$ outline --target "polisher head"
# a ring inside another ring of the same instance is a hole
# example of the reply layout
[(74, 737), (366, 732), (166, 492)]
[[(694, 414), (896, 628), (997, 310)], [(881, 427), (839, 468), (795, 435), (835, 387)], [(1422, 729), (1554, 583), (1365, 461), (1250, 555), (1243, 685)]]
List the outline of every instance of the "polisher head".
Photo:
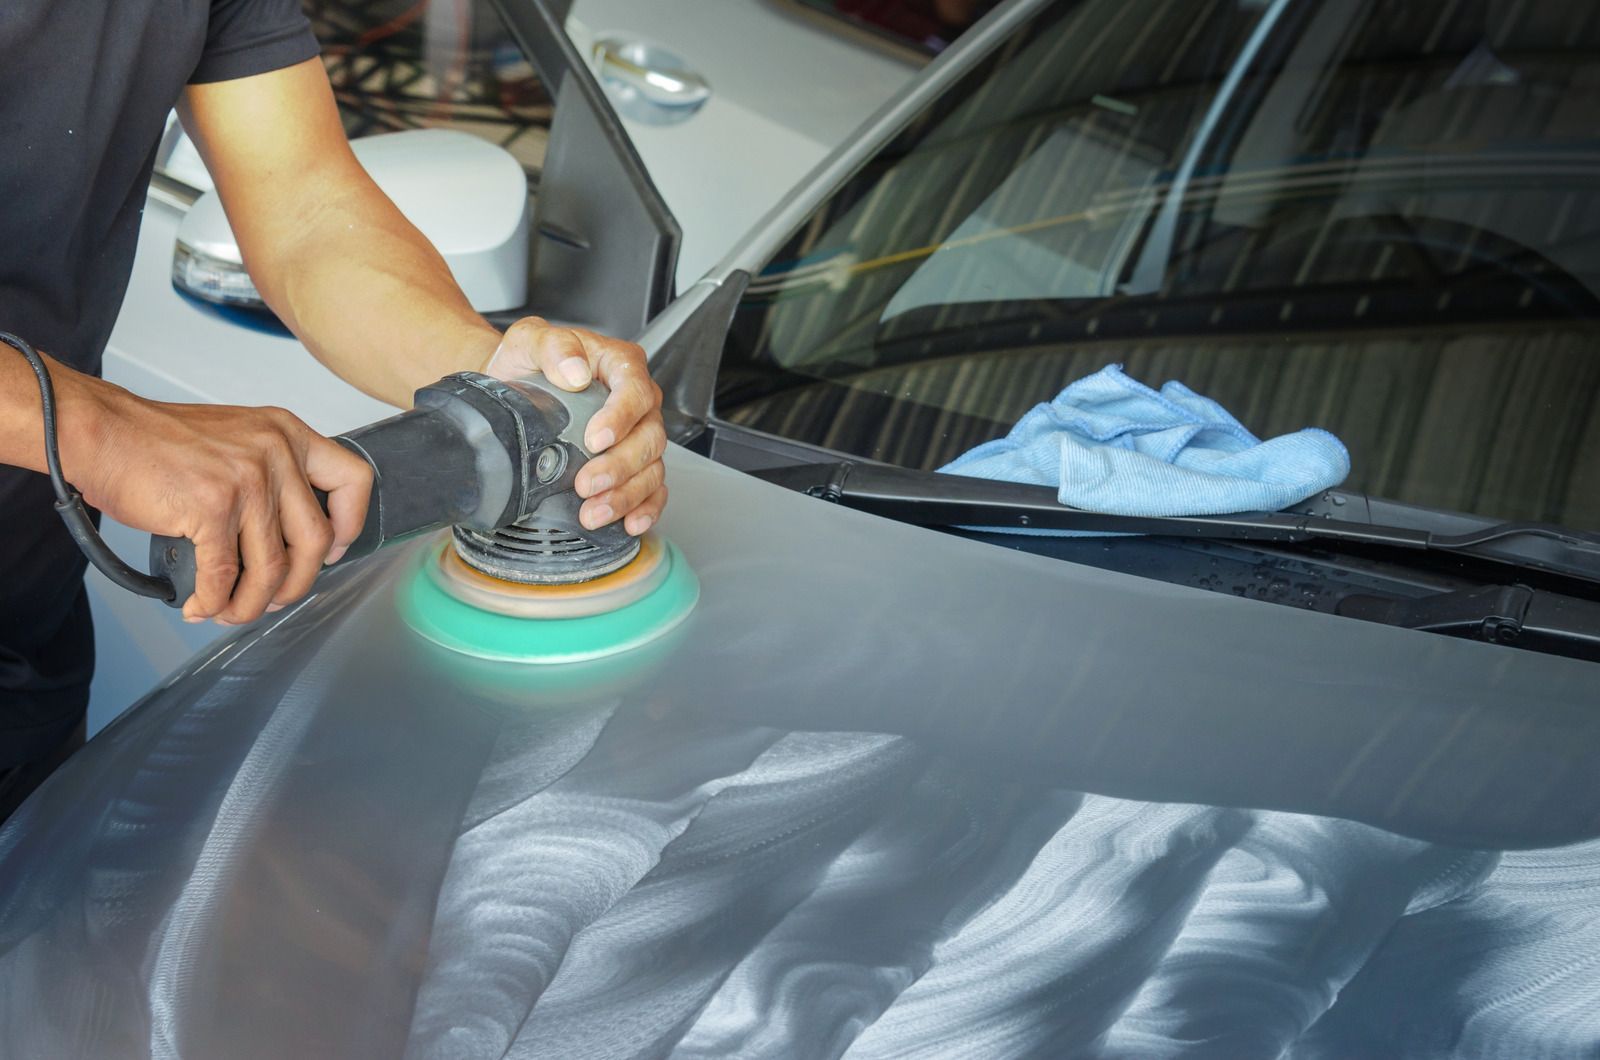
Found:
[(485, 658), (528, 663), (571, 663), (599, 658), (638, 647), (677, 626), (692, 610), (700, 593), (697, 579), (676, 547), (652, 534), (633, 541), (632, 556), (597, 576), (581, 580), (514, 580), (485, 572), (474, 560), (482, 556), (470, 547), (462, 549), (459, 530), (453, 539), (440, 540), (425, 552), (419, 568), (401, 583), (400, 607), (405, 620), (417, 633), (449, 649)]
[(632, 538), (618, 522), (591, 531), (578, 520), (583, 500), (575, 491), (576, 471), (593, 456), (581, 441), (583, 428), (604, 402), (606, 391), (597, 384), (578, 394), (558, 391), (537, 376), (504, 385), (522, 396), (533, 412), (516, 437), (524, 459), (511, 462), (510, 494), (515, 503), (495, 517), (453, 526), (449, 535), (426, 550), (419, 568), (401, 584), (400, 607), (407, 623), (421, 635), (452, 650), (488, 658), (537, 663), (565, 663), (589, 660), (634, 648), (678, 625), (698, 600), (698, 583), (677, 549), (653, 536)]

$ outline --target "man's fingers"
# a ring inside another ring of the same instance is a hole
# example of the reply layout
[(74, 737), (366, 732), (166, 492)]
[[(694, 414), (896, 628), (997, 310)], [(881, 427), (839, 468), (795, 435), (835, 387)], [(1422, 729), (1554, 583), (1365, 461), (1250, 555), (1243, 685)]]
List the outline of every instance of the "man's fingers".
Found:
[(627, 515), (624, 521), (624, 529), (633, 536), (641, 536), (658, 521), (667, 501), (668, 487), (664, 484)]
[(592, 452), (601, 453), (629, 434), (645, 417), (660, 408), (661, 392), (649, 375), (647, 363), (643, 350), (637, 345), (586, 332), (578, 332), (595, 367), (595, 373), (611, 392), (602, 409), (593, 416), (585, 431), (585, 445)]
[(285, 483), (279, 497), (280, 520), (288, 563), (287, 573), (271, 601), (274, 608), (293, 603), (309, 591), (333, 545), (334, 533), (330, 522), (305, 481), (297, 477)]
[(662, 486), (665, 477), (664, 466), (661, 461), (656, 461), (619, 487), (600, 494), (585, 501), (579, 512), (580, 522), (589, 529), (597, 529), (631, 513)]
[(581, 468), (575, 480), (575, 487), (580, 496), (587, 498), (606, 491), (630, 480), (664, 455), (667, 440), (664, 426), (658, 418), (643, 423), (602, 455), (594, 457)]
[(594, 370), (587, 350), (578, 333), (571, 329), (551, 326), (540, 317), (528, 317), (518, 321), (508, 329), (487, 368), (490, 373), (502, 378), (511, 378), (539, 371), (564, 389), (577, 391), (587, 387), (593, 378)]
[(583, 343), (576, 332), (562, 328), (548, 328), (541, 332), (537, 348), (536, 366), (547, 377), (566, 389), (578, 391), (588, 386), (593, 378), (593, 369)]
[(216, 618), (222, 623), (232, 625), (247, 623), (260, 616), (276, 595), (289, 570), (288, 559), (275, 499), (262, 497), (244, 511), (241, 521), (239, 540), (242, 571), (228, 606)]
[(219, 613), (227, 606), (240, 572), (237, 530), (236, 524), (221, 522), (212, 530), (196, 532), (193, 538), (196, 564), (195, 590), (183, 607), (183, 617), (190, 622), (203, 621)]
[(373, 480), (372, 467), (363, 459), (337, 443), (313, 434), (308, 443), (305, 465), (305, 473), (311, 484), (327, 493), (327, 512), (333, 533), (331, 545), (322, 561), (325, 565), (337, 562), (359, 535), (367, 515)]

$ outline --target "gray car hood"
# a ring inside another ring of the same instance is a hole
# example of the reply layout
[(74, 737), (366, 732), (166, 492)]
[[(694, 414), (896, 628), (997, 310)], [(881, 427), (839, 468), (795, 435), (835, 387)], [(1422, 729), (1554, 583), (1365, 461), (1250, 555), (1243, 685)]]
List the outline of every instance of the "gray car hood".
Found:
[[(1554, 855), (1492, 852), (1581, 841), (1600, 833), (1600, 798), (1586, 754), (1600, 733), (1593, 665), (1372, 625), (1100, 571), (877, 519), (784, 491), (675, 448), (669, 457), (673, 500), (662, 526), (700, 575), (703, 597), (689, 621), (651, 647), (596, 663), (541, 669), (456, 656), (416, 637), (397, 619), (393, 595), (426, 544), (409, 545), (328, 579), (314, 599), (241, 633), (131, 709), (48, 782), (0, 834), (0, 1051), (6, 1055), (333, 1056), (1004, 1054), (1131, 1049), (1184, 1040), (1199, 1012), (1216, 1021), (1222, 1054), (1323, 1046), (1374, 1025), (1454, 1026), (1468, 976), (1503, 985), (1552, 955), (1543, 947), (1446, 973), (1428, 931), (1454, 937), (1438, 917)], [(1595, 879), (1600, 845), (1583, 843), (1552, 861), (1574, 881)], [(1528, 899), (1526, 916), (1491, 925), (1527, 943), (1542, 907)], [(1397, 1021), (1394, 984), (1437, 983)], [(1596, 950), (1600, 940), (1563, 928), (1562, 947)], [(1593, 901), (1569, 888), (1544, 887), (1550, 901)]]

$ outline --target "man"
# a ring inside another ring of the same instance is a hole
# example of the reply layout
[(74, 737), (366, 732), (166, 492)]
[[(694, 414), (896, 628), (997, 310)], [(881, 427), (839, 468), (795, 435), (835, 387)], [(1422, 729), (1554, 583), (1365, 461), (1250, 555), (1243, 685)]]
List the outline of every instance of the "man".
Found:
[[(643, 534), (666, 504), (660, 398), (638, 346), (528, 317), (502, 335), (471, 310), (439, 255), (369, 179), (349, 150), (309, 25), (295, 0), (6, 0), (0, 7), (0, 330), (19, 334), (48, 356), (57, 396), (63, 473), (90, 505), (135, 528), (193, 539), (199, 564), (196, 592), (182, 605), (185, 621), (242, 624), (305, 595), (321, 566), (338, 558), (360, 531), (371, 482), (365, 463), (283, 410), (175, 405), (148, 401), (97, 379), (101, 354), (125, 291), (156, 144), (174, 101), (213, 176), (255, 283), (269, 305), (320, 360), (373, 396), (406, 407), (414, 390), (454, 371), (481, 370), (507, 378), (542, 370), (563, 387), (579, 390), (597, 375), (613, 392), (584, 439), (598, 455), (577, 476), (584, 524), (595, 527), (620, 519), (629, 533)], [(81, 558), (51, 506), (37, 384), (24, 358), (0, 346), (0, 821), (80, 741), (94, 656)], [(328, 491), (328, 515), (315, 503), (312, 487)]]

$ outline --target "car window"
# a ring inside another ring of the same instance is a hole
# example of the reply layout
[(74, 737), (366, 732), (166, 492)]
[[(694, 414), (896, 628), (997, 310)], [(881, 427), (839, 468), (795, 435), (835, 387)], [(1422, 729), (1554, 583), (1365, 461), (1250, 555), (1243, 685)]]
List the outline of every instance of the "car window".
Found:
[(997, 4), (997, 0), (790, 0), (800, 7), (834, 20), (858, 27), (894, 45), (925, 55), (937, 55)]
[(347, 133), (351, 138), (406, 129), (448, 127), (479, 136), (508, 150), (533, 175), (542, 166), (553, 107), (531, 64), (514, 41), (494, 6), (485, 0), (303, 0), (322, 48), (323, 58)]
[[(530, 62), (512, 38), (492, 3), (476, 0), (303, 0), (303, 8), (313, 25), (346, 133), (353, 138), (418, 128), (450, 128), (478, 136), (508, 150), (534, 180), (543, 166), (553, 105)], [(156, 173), (202, 191), (213, 185), (193, 144), (185, 137), (173, 111), (157, 155)]]
[(1600, 79), (1600, 23), (1582, 6), (1439, 0), (1402, 4), (1084, 0), (1053, 5), (952, 87), (810, 217), (753, 283), (741, 304), (718, 378), (717, 412), (724, 420), (871, 459), (930, 469), (1006, 432), (1029, 408), (1111, 362), (1153, 386), (1174, 378), (1222, 403), (1262, 437), (1313, 425), (1339, 434), (1352, 452), (1350, 488), (1429, 507), (1587, 527), (1600, 526)]

